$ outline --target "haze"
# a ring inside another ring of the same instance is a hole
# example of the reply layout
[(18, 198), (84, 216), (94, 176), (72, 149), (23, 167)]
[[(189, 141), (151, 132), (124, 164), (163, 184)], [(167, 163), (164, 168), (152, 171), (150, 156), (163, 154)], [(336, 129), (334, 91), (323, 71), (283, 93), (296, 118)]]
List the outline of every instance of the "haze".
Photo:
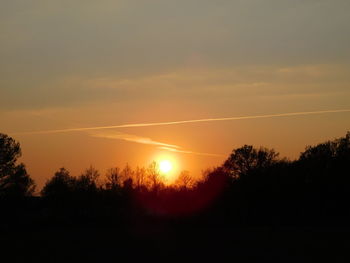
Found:
[(350, 109), (350, 2), (346, 0), (322, 1), (257, 0), (225, 1), (190, 0), (108, 1), (30, 1), (6, 0), (0, 4), (0, 132), (8, 133), (21, 143), (23, 154), (22, 160), (40, 187), (60, 167), (65, 166), (76, 176), (91, 164), (104, 173), (108, 167), (146, 165), (158, 156), (170, 155), (177, 160), (180, 170), (189, 170), (192, 175), (199, 175), (202, 170), (222, 163), (233, 148), (246, 144), (274, 148), (284, 156), (295, 159), (308, 143), (316, 143), (342, 136), (349, 130), (350, 116), (349, 112), (217, 122), (190, 123), (178, 125), (156, 126), (46, 134), (18, 134), (22, 132), (116, 125), (131, 123), (147, 123), (238, 116), (251, 116), (297, 112)]

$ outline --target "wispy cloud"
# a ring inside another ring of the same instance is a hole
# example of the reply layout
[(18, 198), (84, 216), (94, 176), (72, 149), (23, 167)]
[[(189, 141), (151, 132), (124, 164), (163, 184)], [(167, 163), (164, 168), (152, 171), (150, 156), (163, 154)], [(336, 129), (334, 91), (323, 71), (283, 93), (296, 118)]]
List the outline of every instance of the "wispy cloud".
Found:
[(176, 145), (164, 143), (152, 140), (151, 138), (143, 137), (131, 134), (122, 133), (118, 132), (111, 132), (109, 133), (92, 133), (91, 136), (95, 137), (111, 139), (121, 140), (138, 143), (141, 144), (153, 145), (157, 146), (164, 147), (171, 149), (178, 149), (182, 147)]
[(58, 133), (77, 132), (99, 130), (126, 128), (148, 127), (155, 126), (159, 126), (176, 125), (193, 123), (210, 122), (226, 121), (243, 120), (255, 119), (272, 118), (285, 117), (302, 116), (313, 115), (328, 114), (343, 113), (350, 112), (350, 109), (343, 109), (339, 110), (334, 110), (312, 111), (296, 112), (273, 114), (260, 115), (240, 116), (232, 117), (212, 118), (198, 119), (175, 121), (161, 122), (143, 123), (127, 124), (104, 126), (89, 127), (73, 128), (62, 129), (50, 130), (34, 131), (28, 132), (22, 132), (10, 133), (14, 135), (35, 134), (49, 134)]
[(157, 146), (160, 149), (172, 152), (198, 155), (216, 157), (223, 157), (224, 155), (208, 153), (197, 152), (186, 150), (181, 147), (177, 145), (160, 142), (147, 137), (137, 136), (138, 135), (129, 134), (118, 132), (107, 132), (102, 133), (100, 132), (98, 133), (91, 133), (90, 135), (94, 137), (110, 139), (121, 140), (142, 144)]
[(190, 151), (186, 150), (178, 149), (167, 147), (158, 147), (161, 149), (173, 152), (189, 154), (200, 155), (205, 156), (220, 157), (224, 157), (224, 155), (218, 154), (207, 153), (199, 152)]

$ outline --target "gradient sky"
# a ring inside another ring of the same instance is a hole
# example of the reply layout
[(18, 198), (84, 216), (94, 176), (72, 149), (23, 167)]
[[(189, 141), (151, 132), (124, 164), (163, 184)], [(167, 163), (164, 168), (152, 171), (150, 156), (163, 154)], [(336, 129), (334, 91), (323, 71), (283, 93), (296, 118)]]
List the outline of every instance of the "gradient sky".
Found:
[(91, 164), (104, 173), (107, 168), (129, 162), (131, 166), (146, 165), (152, 160), (165, 155), (178, 161), (178, 169), (187, 169), (195, 176), (202, 170), (221, 163), (233, 148), (246, 144), (275, 148), (283, 156), (295, 159), (307, 144), (313, 144), (344, 135), (350, 128), (350, 112), (338, 113), (218, 122), (192, 123), (168, 126), (141, 127), (45, 134), (21, 134), (19, 132), (126, 124), (272, 114), (307, 111), (350, 109), (350, 1), (346, 0), (217, 0), (168, 0), (62, 1), (3, 0), (0, 9), (0, 132), (9, 134), (21, 143), (23, 152), (22, 160), (40, 187), (59, 167), (64, 166), (76, 176)]

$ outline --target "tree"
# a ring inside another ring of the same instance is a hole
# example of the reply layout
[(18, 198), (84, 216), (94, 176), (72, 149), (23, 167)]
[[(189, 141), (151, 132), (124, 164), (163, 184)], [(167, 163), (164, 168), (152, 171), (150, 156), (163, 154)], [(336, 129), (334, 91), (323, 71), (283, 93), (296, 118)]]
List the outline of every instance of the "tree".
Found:
[(35, 189), (35, 184), (33, 180), (27, 172), (23, 163), (17, 164), (17, 160), (21, 155), (20, 144), (10, 137), (4, 134), (0, 134), (0, 195), (7, 196), (28, 196), (32, 195)]
[(243, 175), (253, 170), (266, 168), (277, 162), (277, 158), (279, 154), (272, 149), (262, 148), (256, 149), (252, 146), (248, 145), (245, 145), (242, 147), (234, 150), (229, 157), (224, 163), (223, 168), (234, 178), (238, 178)]
[(150, 188), (155, 191), (159, 190), (162, 185), (163, 185), (162, 181), (162, 177), (160, 174), (159, 165), (156, 163), (158, 162), (153, 161), (149, 166), (147, 170), (147, 173), (148, 179), (150, 183)]
[(333, 141), (328, 141), (324, 143), (319, 144), (315, 146), (310, 146), (306, 147), (306, 149), (302, 154), (301, 152), (300, 161), (316, 161), (321, 163), (327, 161), (337, 158), (345, 159), (349, 160), (350, 152), (350, 132), (348, 132), (345, 137), (340, 138)]
[(135, 171), (134, 174), (134, 181), (136, 188), (136, 189), (140, 189), (144, 187), (145, 187), (146, 181), (146, 172), (145, 168), (137, 166)]
[(129, 179), (132, 179), (134, 174), (134, 172), (128, 163), (127, 163), (123, 170), (122, 169), (121, 175), (123, 183), (123, 186), (125, 182), (126, 182), (130, 183)]
[(179, 176), (175, 182), (175, 185), (181, 188), (186, 189), (194, 187), (195, 181), (190, 175), (188, 171), (182, 171)]
[(337, 145), (338, 145), (337, 149), (337, 153), (339, 157), (343, 159), (343, 158), (349, 161), (350, 161), (350, 132), (347, 132), (346, 136), (337, 140)]
[(119, 189), (121, 185), (121, 173), (119, 168), (117, 167), (113, 168), (111, 168), (107, 171), (106, 178), (106, 184), (105, 182), (106, 189), (110, 190), (115, 191)]
[(87, 169), (86, 169), (84, 173), (79, 176), (76, 180), (75, 186), (76, 190), (83, 192), (95, 192), (97, 191), (97, 187), (98, 179), (100, 175), (98, 171), (93, 167), (91, 166)]
[(322, 143), (315, 146), (308, 146), (304, 152), (300, 156), (298, 163), (299, 167), (303, 170), (306, 175), (306, 181), (310, 182), (314, 182), (322, 180), (328, 183), (333, 183), (337, 180), (341, 186), (341, 182), (345, 182), (350, 183), (349, 173), (350, 153), (350, 132), (348, 132), (345, 137)]
[(47, 181), (41, 192), (41, 195), (45, 197), (64, 197), (70, 194), (74, 191), (75, 184), (75, 180), (76, 181), (74, 177), (70, 176), (69, 171), (64, 168), (60, 168), (51, 179)]

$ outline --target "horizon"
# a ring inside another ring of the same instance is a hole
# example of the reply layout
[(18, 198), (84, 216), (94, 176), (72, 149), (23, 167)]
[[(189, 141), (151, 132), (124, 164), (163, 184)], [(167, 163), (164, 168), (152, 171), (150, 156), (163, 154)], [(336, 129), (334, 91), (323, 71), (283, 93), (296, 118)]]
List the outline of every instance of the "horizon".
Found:
[(349, 2), (344, 0), (328, 1), (257, 1), (172, 1), (73, 1), (29, 1), (25, 3), (16, 0), (4, 2), (0, 11), (0, 112), (1, 132), (8, 134), (21, 143), (23, 155), (20, 160), (26, 164), (28, 171), (40, 187), (61, 167), (65, 167), (77, 176), (92, 164), (103, 174), (109, 168), (129, 164), (133, 167), (146, 166), (153, 160), (174, 159), (176, 172), (187, 170), (194, 176), (200, 176), (202, 170), (220, 165), (233, 149), (246, 144), (274, 149), (287, 158), (296, 159), (306, 146), (341, 137), (349, 130), (350, 88), (350, 35), (344, 33), (350, 31)]
[(214, 262), (323, 262), (349, 262), (350, 236), (350, 0), (36, 0), (2, 0), (0, 11), (0, 234), (1, 259), (9, 258), (8, 262)]
[[(199, 174), (192, 175), (188, 170), (182, 169), (181, 171), (181, 164), (176, 156), (169, 154), (165, 154), (163, 153), (153, 156), (153, 159), (149, 159), (149, 162), (141, 165), (131, 166), (128, 161), (124, 165), (118, 166), (118, 165), (107, 167), (103, 172), (91, 164), (80, 171), (79, 173), (71, 174), (71, 170), (64, 166), (59, 167), (55, 170), (52, 173), (45, 182), (40, 182), (39, 184), (34, 180), (36, 186), (35, 189), (34, 196), (38, 196), (45, 185), (52, 179), (54, 174), (58, 172), (62, 169), (68, 171), (70, 175), (76, 178), (86, 173), (90, 170), (96, 171), (99, 175), (96, 182), (102, 186), (108, 182), (107, 178), (111, 171), (111, 169), (117, 169), (118, 173), (131, 172), (131, 174), (126, 175), (125, 180), (132, 177), (135, 172), (140, 168), (144, 172), (150, 169), (155, 169), (160, 177), (160, 181), (167, 187), (177, 187), (177, 182), (180, 178), (182, 173), (185, 173), (190, 179), (192, 183), (200, 182), (205, 180), (206, 173), (207, 174), (222, 166), (232, 153), (240, 147), (231, 150), (233, 151), (226, 156), (222, 155), (213, 155), (216, 157), (223, 157), (222, 162), (214, 166), (207, 167), (201, 170)], [(310, 147), (315, 147), (316, 145), (320, 145), (326, 142), (331, 142), (342, 138), (344, 137), (338, 137), (319, 142), (313, 145), (309, 144), (305, 146), (303, 150), (294, 158), (289, 158), (285, 156), (281, 156), (279, 152), (276, 150), (278, 160), (282, 161), (285, 160), (291, 163), (297, 161), (303, 153)], [(205, 155), (209, 156), (213, 156), (212, 154), (189, 152), (179, 150), (172, 148), (167, 149), (167, 147), (159, 147), (159, 149), (166, 149), (167, 151), (180, 153)], [(313, 112), (310, 114), (338, 113), (341, 112), (349, 112), (349, 110), (340, 110), (334, 111)], [(275, 151), (275, 148), (267, 148), (263, 146), (250, 145), (256, 149), (263, 149)], [(288, 114), (280, 114), (276, 115), (272, 115), (272, 117), (286, 117), (291, 116)], [(305, 115), (305, 113), (292, 113), (294, 116)], [(54, 133), (59, 132), (66, 132), (66, 130), (55, 130)], [(42, 132), (37, 133), (29, 133), (33, 135), (42, 134)], [(232, 117), (228, 119), (236, 120), (236, 117)], [(53, 131), (44, 131), (50, 134)], [(241, 146), (241, 147), (248, 146), (247, 144), (241, 145)], [(271, 117), (271, 115), (264, 115), (264, 119), (266, 116)], [(349, 136), (349, 130), (345, 133)], [(179, 146), (170, 145), (174, 148)], [(155, 164), (154, 168), (151, 167)]]

